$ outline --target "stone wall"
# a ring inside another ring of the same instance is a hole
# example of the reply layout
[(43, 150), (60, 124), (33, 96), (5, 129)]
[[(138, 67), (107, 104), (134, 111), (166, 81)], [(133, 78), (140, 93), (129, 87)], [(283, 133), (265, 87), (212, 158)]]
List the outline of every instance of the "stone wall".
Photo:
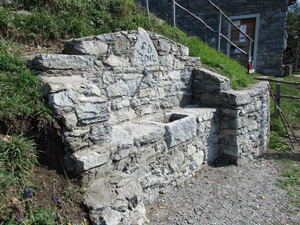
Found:
[(219, 128), (218, 132), (219, 142), (219, 154), (228, 156), (238, 161), (236, 163), (242, 163), (262, 155), (263, 151), (267, 149), (268, 145), (270, 116), (270, 99), (267, 86), (267, 82), (260, 82), (248, 89), (242, 90), (231, 90), (228, 79), (205, 69), (200, 69), (193, 72), (193, 92), (194, 102), (195, 102), (201, 105), (212, 106), (219, 106), (221, 111), (219, 115)]
[[(288, 0), (267, 0), (263, 1), (255, 0), (250, 1), (242, 0), (233, 1), (229, 0), (214, 0), (213, 3), (220, 7), (227, 16), (237, 16), (255, 14), (260, 14), (258, 42), (257, 63), (256, 68), (257, 72), (268, 75), (281, 75), (281, 69), (283, 57), (283, 53), (285, 49), (286, 27), (286, 15), (288, 7)], [(185, 31), (194, 35), (201, 37), (204, 41), (213, 46), (216, 46), (216, 34), (209, 31), (198, 21), (177, 7), (176, 12), (177, 25)], [(212, 7), (206, 0), (201, 1), (189, 0), (177, 0), (177, 2), (201, 18), (210, 26), (215, 30), (218, 30), (218, 22), (219, 18), (217, 10)], [(167, 0), (149, 0), (150, 8), (151, 11), (156, 13), (165, 19), (170, 20), (171, 15), (171, 3)], [(226, 35), (228, 34), (228, 22), (223, 19), (222, 22), (222, 33)], [(222, 47), (225, 54), (226, 52), (226, 42), (222, 40)]]
[(39, 70), (44, 83), (42, 92), (54, 114), (62, 125), (65, 144), (65, 166), (67, 170), (80, 176), (83, 185), (88, 186), (84, 201), (90, 211), (90, 217), (94, 224), (144, 224), (147, 219), (144, 205), (152, 201), (161, 193), (168, 191), (186, 180), (199, 170), (204, 163), (212, 163), (218, 156), (227, 155), (236, 161), (258, 157), (266, 144), (268, 137), (268, 97), (263, 84), (250, 90), (240, 91), (232, 91), (229, 79), (201, 68), (200, 59), (196, 57), (188, 57), (189, 49), (162, 36), (140, 29), (136, 31), (130, 31), (107, 34), (66, 41), (63, 54), (39, 55), (33, 61), (33, 66)]

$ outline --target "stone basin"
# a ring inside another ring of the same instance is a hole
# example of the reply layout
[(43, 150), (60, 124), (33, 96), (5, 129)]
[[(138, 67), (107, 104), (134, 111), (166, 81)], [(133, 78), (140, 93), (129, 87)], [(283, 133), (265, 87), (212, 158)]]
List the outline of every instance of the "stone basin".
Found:
[(164, 126), (166, 131), (166, 136), (165, 136), (168, 149), (169, 148), (170, 148), (181, 143), (189, 140), (196, 136), (196, 132), (197, 128), (196, 117), (193, 115), (181, 113), (173, 112), (172, 113), (168, 113), (164, 115), (154, 116), (156, 117), (150, 117), (146, 120), (144, 121), (146, 122), (162, 126)]
[(149, 122), (152, 122), (156, 124), (166, 124), (171, 123), (178, 120), (188, 117), (189, 116), (181, 113), (169, 113), (161, 116), (159, 116), (152, 118), (151, 117)]

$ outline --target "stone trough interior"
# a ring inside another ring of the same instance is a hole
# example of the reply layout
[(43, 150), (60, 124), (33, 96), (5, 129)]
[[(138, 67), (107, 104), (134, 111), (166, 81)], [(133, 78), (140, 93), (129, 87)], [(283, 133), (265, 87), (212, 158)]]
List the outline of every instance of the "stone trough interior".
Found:
[(89, 210), (91, 220), (93, 224), (147, 224), (145, 207), (162, 193), (169, 191), (189, 178), (206, 163), (212, 163), (217, 157), (228, 157), (238, 164), (246, 162), (261, 155), (268, 143), (269, 131), (269, 97), (266, 83), (261, 82), (246, 90), (232, 90), (229, 79), (203, 68), (198, 57), (190, 57), (188, 48), (160, 35), (148, 32), (140, 28), (136, 31), (125, 31), (88, 37), (66, 41), (63, 54), (39, 55), (32, 61), (32, 65), (38, 70), (43, 81), (42, 93), (56, 118), (62, 124), (65, 146), (65, 168), (81, 177), (82, 185), (86, 185), (85, 203)]
[(175, 113), (170, 113), (172, 114), (164, 114), (166, 115), (156, 117), (149, 120), (149, 122), (152, 122), (160, 124), (166, 124), (171, 123), (175, 121), (177, 121), (184, 118), (188, 117), (188, 115)]

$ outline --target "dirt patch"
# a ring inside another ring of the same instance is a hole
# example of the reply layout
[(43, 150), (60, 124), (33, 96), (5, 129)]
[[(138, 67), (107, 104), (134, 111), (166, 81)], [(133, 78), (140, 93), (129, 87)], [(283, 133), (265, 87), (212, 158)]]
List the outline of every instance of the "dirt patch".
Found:
[(58, 212), (59, 217), (62, 222), (72, 222), (72, 224), (82, 224), (87, 215), (82, 205), (82, 197), (83, 191), (81, 187), (77, 184), (77, 180), (69, 180), (63, 176), (59, 174), (54, 170), (50, 170), (44, 167), (36, 167), (34, 171), (33, 178), (34, 181), (33, 186), (33, 195), (32, 197), (37, 207), (52, 209)]
[(59, 40), (61, 41), (57, 41), (53, 42), (51, 41), (40, 43), (42, 44), (35, 43), (21, 44), (20, 47), (20, 52), (22, 56), (27, 56), (39, 54), (54, 54), (61, 53), (63, 49), (63, 41)]

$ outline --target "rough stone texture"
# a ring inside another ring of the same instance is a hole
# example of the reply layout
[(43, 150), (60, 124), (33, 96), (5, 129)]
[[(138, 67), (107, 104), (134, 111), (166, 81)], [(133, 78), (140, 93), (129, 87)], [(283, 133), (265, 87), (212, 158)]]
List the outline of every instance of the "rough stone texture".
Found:
[[(147, 32), (142, 29), (139, 29), (139, 38), (136, 44), (135, 49), (132, 60), (134, 65), (140, 66), (141, 65), (147, 66), (156, 65), (159, 63), (158, 60), (158, 55), (156, 50)], [(167, 44), (166, 44), (167, 48), (171, 46)], [(163, 43), (162, 41), (158, 43)]]
[(228, 78), (201, 68), (200, 58), (188, 56), (189, 49), (162, 36), (139, 29), (138, 31), (125, 31), (88, 37), (67, 41), (63, 52), (70, 55), (42, 55), (34, 59), (36, 67), (40, 69), (44, 85), (41, 91), (57, 119), (62, 121), (66, 153), (64, 157), (65, 168), (81, 176), (83, 184), (87, 186), (85, 201), (90, 213), (90, 218), (94, 224), (145, 224), (146, 218), (145, 204), (151, 203), (160, 193), (167, 192), (174, 186), (182, 184), (206, 163), (212, 163), (220, 156), (225, 155), (234, 159), (237, 164), (259, 156), (267, 145), (268, 138), (269, 106), (266, 86), (262, 83), (248, 90), (232, 91)]
[(193, 116), (189, 116), (181, 119), (168, 124), (166, 124), (166, 139), (167, 145), (168, 147), (172, 147), (181, 143), (187, 141), (196, 136), (196, 118)]
[(109, 113), (107, 107), (105, 103), (101, 103), (95, 102), (97, 103), (87, 103), (79, 104), (76, 108), (76, 113), (78, 120), (78, 122), (84, 124), (84, 125), (91, 124), (98, 122), (105, 121), (109, 118)]
[(93, 56), (73, 55), (68, 55), (52, 54), (54, 55), (47, 54), (43, 54), (38, 56), (33, 60), (33, 65), (38, 69), (42, 69), (46, 70), (51, 69), (70, 69), (79, 70), (91, 67), (94, 63), (95, 58)]
[(107, 44), (100, 41), (79, 41), (78, 39), (76, 40), (65, 41), (65, 47), (64, 51), (69, 53), (70, 54), (71, 53), (75, 55), (101, 55), (107, 53), (108, 47), (108, 45)]
[[(258, 46), (256, 70), (260, 73), (268, 75), (281, 75), (281, 71), (283, 59), (283, 53), (285, 49), (286, 27), (286, 13), (288, 9), (288, 0), (267, 0), (263, 1), (257, 0), (248, 1), (244, 0), (238, 0), (234, 1), (228, 0), (214, 0), (213, 3), (217, 5), (228, 17), (236, 16), (260, 14), (258, 41)], [(217, 36), (206, 28), (204, 25), (177, 7), (176, 12), (176, 22), (178, 26), (189, 33), (200, 37), (211, 46), (216, 47), (217, 45)], [(177, 0), (176, 2), (183, 6), (206, 22), (210, 26), (215, 30), (218, 31), (218, 27), (219, 15), (217, 10), (206, 1), (184, 0)], [(167, 20), (171, 21), (172, 10), (171, 1), (167, 0), (149, 0), (150, 11), (154, 12)], [(227, 36), (228, 32), (228, 22), (223, 17), (222, 24), (222, 33)], [(226, 53), (227, 42), (222, 39), (221, 46), (224, 53)]]
[(261, 155), (268, 145), (270, 115), (269, 96), (266, 82), (260, 82), (250, 88), (252, 89), (237, 91), (228, 89), (228, 85), (219, 85), (224, 78), (216, 80), (216, 74), (205, 69), (201, 69), (197, 71), (194, 71), (193, 90), (194, 101), (204, 105), (212, 105), (212, 104), (221, 106), (221, 113), (218, 133), (219, 133), (220, 154), (231, 156), (236, 159), (245, 158), (256, 158)]
[(84, 150), (78, 151), (77, 152), (73, 154), (73, 160), (76, 161), (76, 170), (82, 172), (80, 171), (85, 171), (102, 165), (107, 163), (110, 159), (110, 155), (109, 146), (104, 146), (107, 148), (103, 148), (102, 146), (100, 147), (95, 147), (91, 149)]

